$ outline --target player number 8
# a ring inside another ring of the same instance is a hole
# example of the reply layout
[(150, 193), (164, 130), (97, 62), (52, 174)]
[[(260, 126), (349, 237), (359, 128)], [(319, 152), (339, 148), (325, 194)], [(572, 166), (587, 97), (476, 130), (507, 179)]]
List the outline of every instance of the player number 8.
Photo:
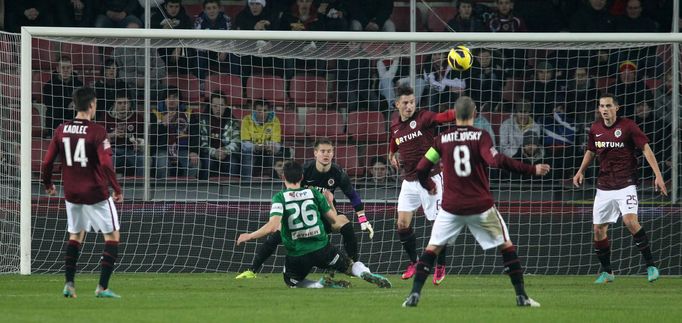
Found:
[(458, 145), (460, 146), (455, 146), (453, 153), (454, 163), (454, 169), (456, 174), (460, 177), (466, 177), (471, 174), (470, 153), (468, 146), (462, 145)]

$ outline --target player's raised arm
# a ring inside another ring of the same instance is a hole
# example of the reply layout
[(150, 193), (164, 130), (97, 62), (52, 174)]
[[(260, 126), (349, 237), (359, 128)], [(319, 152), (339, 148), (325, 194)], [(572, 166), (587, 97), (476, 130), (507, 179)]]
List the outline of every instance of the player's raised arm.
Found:
[(648, 143), (647, 142), (642, 149), (643, 154), (653, 171), (655, 175), (655, 190), (658, 191), (660, 190), (661, 194), (667, 196), (667, 189), (658, 165), (658, 162), (653, 152)]
[(441, 124), (449, 122), (454, 122), (456, 119), (455, 109), (449, 109), (446, 111), (438, 113), (433, 117), (433, 121), (436, 123)]
[(436, 185), (433, 181), (429, 175), (433, 165), (437, 163), (440, 159), (440, 154), (435, 148), (431, 147), (420, 161), (417, 166), (417, 176), (421, 186), (423, 187), (432, 195), (436, 193)]
[(48, 147), (47, 153), (45, 155), (41, 166), (42, 182), (46, 191), (48, 195), (52, 195), (56, 194), (56, 190), (52, 181), (52, 176), (53, 172), (54, 162), (56, 158), (60, 153), (59, 148), (58, 137), (60, 136), (54, 135)]
[(481, 137), (480, 154), (487, 164), (492, 167), (504, 169), (510, 171), (529, 175), (544, 176), (549, 172), (550, 168), (549, 164), (541, 164), (533, 165), (524, 163), (506, 156), (506, 155), (499, 153), (492, 145), (492, 141), (489, 135), (485, 132), (483, 132)]

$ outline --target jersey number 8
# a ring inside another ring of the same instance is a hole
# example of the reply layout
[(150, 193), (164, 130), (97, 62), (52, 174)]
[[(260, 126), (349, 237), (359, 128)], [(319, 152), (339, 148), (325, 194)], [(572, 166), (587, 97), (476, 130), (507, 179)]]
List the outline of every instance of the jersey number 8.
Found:
[(454, 169), (457, 176), (462, 177), (466, 177), (471, 174), (470, 153), (469, 147), (464, 145), (454, 146), (453, 156), (454, 162)]

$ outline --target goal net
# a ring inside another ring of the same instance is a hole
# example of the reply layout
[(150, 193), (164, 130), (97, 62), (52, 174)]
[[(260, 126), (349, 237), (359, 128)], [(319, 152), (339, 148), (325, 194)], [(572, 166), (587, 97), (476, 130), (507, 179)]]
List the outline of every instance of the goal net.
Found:
[[(460, 95), (469, 95), (477, 102), (479, 114), (476, 124), (490, 132), (499, 151), (527, 162), (551, 163), (553, 170), (546, 178), (525, 177), (498, 170), (490, 170), (491, 189), (530, 274), (590, 274), (600, 269), (592, 247), (592, 203), (595, 190), (596, 167), (589, 168), (583, 188), (572, 188), (571, 180), (584, 154), (587, 129), (595, 120), (598, 94), (614, 93), (622, 105), (619, 115), (635, 119), (646, 133), (671, 192), (678, 193), (672, 177), (677, 166), (679, 135), (672, 101), (679, 92), (679, 77), (673, 74), (675, 41), (613, 42), (608, 38), (577, 42), (549, 41), (569, 38), (548, 34), (543, 41), (506, 41), (484, 33), (464, 39), (443, 34), (398, 40), (394, 34), (381, 38), (364, 34), (316, 34), (295, 34), (191, 31), (193, 38), (180, 31), (91, 30), (92, 36), (66, 29), (57, 34), (38, 28), (31, 39), (31, 68), (19, 73), (19, 36), (1, 34), (2, 146), (0, 272), (19, 271), (19, 182), (31, 180), (31, 273), (55, 273), (63, 269), (62, 251), (67, 235), (65, 206), (58, 173), (59, 198), (48, 197), (39, 182), (40, 162), (55, 126), (73, 117), (69, 98), (74, 86), (93, 86), (99, 95), (97, 121), (106, 125), (113, 143), (116, 168), (126, 201), (118, 206), (121, 225), (121, 255), (117, 272), (236, 272), (249, 268), (259, 241), (235, 247), (238, 234), (255, 230), (267, 221), (271, 198), (282, 186), (276, 167), (289, 158), (301, 162), (313, 159), (313, 141), (327, 137), (335, 143), (335, 162), (345, 169), (362, 200), (376, 233), (373, 240), (361, 232), (348, 199), (337, 189), (338, 208), (353, 220), (360, 247), (360, 259), (376, 272), (399, 273), (409, 261), (396, 234), (396, 208), (400, 185), (399, 171), (386, 164), (390, 123), (396, 116), (395, 87), (413, 83), (419, 108), (439, 112), (450, 108)], [(654, 192), (652, 171), (642, 158), (639, 217), (652, 242), (652, 249), (663, 274), (682, 274), (680, 208)], [(449, 250), (448, 272), (474, 275), (503, 272), (495, 251), (482, 251), (470, 234), (464, 232)], [(619, 274), (639, 274), (644, 272), (638, 251), (625, 227), (618, 223), (610, 229), (613, 264)], [(476, 57), (473, 67), (464, 73), (449, 70), (445, 57), (451, 46), (467, 45)], [(97, 271), (102, 245), (98, 235), (88, 233), (79, 262), (80, 271)], [(431, 226), (419, 212), (413, 223), (418, 239), (418, 253), (427, 244)], [(264, 264), (263, 272), (281, 272), (285, 251), (281, 248)], [(20, 109), (31, 109), (30, 141), (20, 135)], [(20, 104), (20, 78), (31, 78), (31, 104)], [(22, 139), (31, 145), (32, 158), (19, 155)], [(31, 174), (19, 173), (19, 162), (31, 163)], [(251, 133), (252, 129), (274, 123), (280, 128)], [(410, 62), (415, 64), (414, 80), (410, 79)], [(338, 234), (331, 241), (340, 245)], [(408, 40), (417, 41), (412, 49)]]

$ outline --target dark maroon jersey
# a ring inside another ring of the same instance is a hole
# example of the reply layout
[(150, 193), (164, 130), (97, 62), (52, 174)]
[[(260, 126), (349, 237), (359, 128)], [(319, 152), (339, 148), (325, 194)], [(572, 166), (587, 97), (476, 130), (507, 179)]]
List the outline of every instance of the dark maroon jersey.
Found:
[[(416, 166), (433, 143), (437, 125), (436, 119), (437, 113), (422, 109), (418, 109), (411, 118), (405, 121), (401, 120), (399, 113), (394, 118), (391, 123), (390, 134), (391, 132), (391, 144), (399, 153), (399, 157), (403, 179), (409, 181), (417, 180), (416, 171)], [(431, 171), (432, 176), (440, 171), (440, 167), (436, 164)]]
[(52, 185), (52, 171), (54, 162), (57, 156), (61, 156), (62, 164), (62, 178), (66, 200), (72, 203), (83, 204), (94, 204), (109, 198), (108, 186), (111, 185), (115, 192), (120, 193), (121, 189), (116, 179), (115, 171), (113, 167), (111, 146), (107, 137), (107, 133), (104, 127), (88, 120), (77, 119), (62, 124), (56, 129), (42, 164), (42, 183), (47, 187)]
[(604, 190), (618, 190), (637, 183), (636, 171), (638, 167), (638, 161), (635, 154), (636, 147), (641, 150), (649, 141), (647, 137), (641, 130), (634, 121), (630, 119), (618, 117), (612, 126), (608, 127), (604, 124), (603, 120), (599, 120), (593, 123), (588, 134), (588, 138), (587, 149), (595, 153), (599, 157), (600, 168), (597, 180), (597, 188)]
[[(443, 183), (444, 181), (442, 208), (448, 212), (459, 215), (468, 215), (479, 214), (491, 208), (494, 203), (489, 187), (488, 172), (488, 167), (501, 168), (511, 171), (533, 175), (535, 167), (510, 158), (498, 152), (493, 146), (491, 136), (484, 130), (469, 126), (458, 126), (436, 137), (433, 146), (440, 156), (440, 160), (443, 168)], [(424, 157), (418, 168), (419, 180), (428, 189), (424, 182), (429, 181), (428, 172), (424, 169), (434, 162)]]

